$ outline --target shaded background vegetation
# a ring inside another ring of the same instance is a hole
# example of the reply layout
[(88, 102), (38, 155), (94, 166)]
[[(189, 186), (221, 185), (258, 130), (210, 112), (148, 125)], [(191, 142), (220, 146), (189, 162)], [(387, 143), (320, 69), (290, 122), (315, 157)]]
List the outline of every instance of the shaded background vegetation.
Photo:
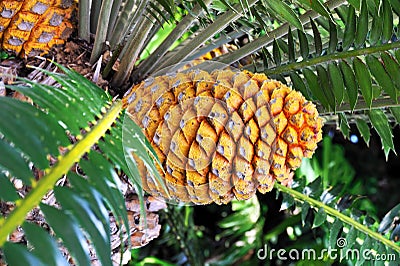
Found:
[[(367, 213), (377, 220), (381, 220), (386, 213), (400, 201), (399, 185), (400, 161), (397, 155), (392, 152), (386, 161), (379, 137), (376, 133), (372, 132), (369, 147), (362, 139), (355, 126), (351, 125), (351, 140), (346, 138), (333, 126), (328, 125), (323, 128), (326, 138), (317, 151), (313, 159), (307, 162), (321, 163), (325, 152), (331, 154), (329, 164), (336, 165), (336, 173), (329, 172), (333, 178), (342, 178), (336, 182), (344, 181), (349, 182), (348, 193), (359, 197), (351, 198), (351, 203), (365, 215)], [(332, 261), (327, 258), (323, 261), (281, 261), (275, 256), (274, 260), (258, 260), (256, 256), (257, 249), (251, 249), (241, 254), (241, 246), (228, 249), (236, 239), (222, 236), (227, 234), (219, 225), (223, 219), (233, 214), (232, 205), (221, 206), (215, 205), (187, 207), (180, 209), (177, 214), (187, 221), (184, 234), (191, 236), (196, 244), (189, 246), (191, 251), (204, 259), (213, 265), (286, 265), (293, 263), (300, 265), (351, 265), (357, 261)], [(295, 249), (314, 248), (318, 250), (326, 247), (329, 236), (327, 227), (312, 228), (312, 219), (303, 227), (298, 209), (281, 210), (283, 199), (281, 194), (278, 199), (275, 190), (264, 195), (256, 194), (261, 208), (261, 215), (265, 220), (247, 225), (251, 229), (258, 226), (262, 227), (259, 233), (261, 239), (255, 247), (263, 248), (266, 243), (270, 249)], [(187, 264), (187, 256), (180, 247), (170, 226), (167, 226), (159, 238), (139, 250), (132, 250), (133, 258), (130, 265), (136, 265), (140, 263), (146, 265)], [(393, 127), (395, 150), (400, 152), (400, 126)], [(246, 218), (242, 216), (236, 216), (232, 221), (238, 221)], [(303, 167), (297, 173), (297, 178), (301, 178), (301, 170), (305, 167), (303, 162)], [(168, 214), (163, 214), (162, 219), (170, 219)], [(165, 225), (170, 223), (164, 220)], [(228, 228), (233, 231), (238, 229)]]

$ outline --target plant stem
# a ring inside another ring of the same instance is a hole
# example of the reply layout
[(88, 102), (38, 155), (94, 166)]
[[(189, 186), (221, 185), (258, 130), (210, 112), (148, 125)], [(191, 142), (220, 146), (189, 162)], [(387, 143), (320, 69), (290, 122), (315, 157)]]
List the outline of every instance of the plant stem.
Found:
[(93, 64), (97, 61), (100, 56), (102, 52), (103, 46), (106, 40), (108, 26), (112, 7), (113, 3), (113, 0), (105, 0), (102, 3), (99, 15), (99, 18), (96, 31), (96, 37), (94, 42), (93, 47), (92, 53), (90, 59), (90, 63)]
[(111, 58), (107, 64), (106, 65), (103, 71), (102, 75), (104, 79), (108, 78), (109, 75), (112, 70), (112, 68), (117, 60), (121, 52), (122, 48), (122, 46), (118, 45), (113, 53)]
[[(133, 80), (137, 80), (145, 76), (158, 66), (162, 62), (160, 62), (173, 44), (182, 36), (197, 19), (197, 17), (201, 15), (204, 11), (200, 4), (196, 4), (190, 14), (186, 15), (176, 26), (173, 30), (168, 36), (154, 52), (132, 73)], [(204, 3), (207, 7), (211, 2), (211, 0), (205, 0)]]
[(287, 187), (276, 182), (275, 183), (274, 187), (280, 191), (286, 193), (290, 195), (299, 201), (308, 203), (312, 206), (318, 209), (323, 208), (326, 213), (341, 220), (343, 222), (353, 227), (378, 241), (382, 242), (385, 246), (389, 247), (398, 252), (400, 252), (400, 246), (398, 246), (393, 242), (378, 233), (373, 231), (364, 225), (361, 224), (349, 217), (335, 209), (315, 199), (309, 197), (293, 189)]
[[(392, 99), (388, 98), (384, 98), (374, 99), (372, 102), (372, 104), (370, 108), (367, 103), (362, 99), (358, 99), (354, 109), (351, 108), (349, 103), (346, 103), (336, 108), (336, 113), (341, 112), (348, 112), (361, 111), (374, 109), (378, 109), (392, 107), (398, 107), (400, 106), (400, 97), (398, 97), (398, 101), (399, 103), (395, 103)], [(319, 113), (322, 116), (332, 115), (335, 113), (331, 112), (327, 112), (322, 108), (320, 108)]]
[(53, 188), (58, 179), (64, 175), (70, 170), (74, 163), (78, 162), (83, 155), (90, 150), (91, 147), (102, 137), (115, 121), (120, 114), (122, 109), (122, 102), (118, 101), (112, 106), (100, 121), (78, 142), (62, 157), (59, 160), (55, 166), (46, 170), (47, 174), (36, 183), (32, 185), (32, 189), (27, 196), (16, 203), (16, 207), (6, 219), (0, 219), (0, 247), (3, 246), (7, 239), (8, 235), (12, 233), (15, 228), (23, 223), (27, 213), (39, 204), (45, 194)]
[[(123, 9), (118, 17), (113, 30), (109, 39), (111, 48), (113, 50), (118, 46), (123, 46), (123, 41), (125, 35), (126, 37), (129, 30), (130, 30), (135, 28), (143, 15), (149, 1), (147, 0), (143, 0), (139, 1), (138, 7), (135, 7), (137, 1), (131, 0), (125, 2), (125, 4)], [(132, 15), (133, 11), (135, 13)]]
[(90, 0), (82, 0), (77, 4), (79, 4), (78, 13), (79, 17), (78, 28), (78, 32), (79, 37), (88, 42), (90, 41), (90, 16), (86, 15), (90, 13)]
[(126, 82), (133, 69), (147, 36), (154, 24), (153, 22), (148, 20), (144, 15), (132, 34), (130, 39), (124, 48), (121, 53), (123, 55), (120, 64), (119, 69), (113, 78), (112, 83), (113, 87), (119, 87)]
[[(173, 57), (166, 59), (161, 65), (157, 66), (156, 70), (160, 70), (166, 67), (175, 65), (181, 62), (186, 58), (192, 54), (199, 47), (212, 37), (224, 29), (232, 22), (243, 16), (244, 10), (240, 7), (240, 3), (234, 6), (234, 10), (241, 10), (240, 12), (236, 12), (232, 10), (230, 10), (219, 16), (217, 18), (214, 22), (204, 29), (200, 31), (200, 33), (192, 39), (190, 43), (181, 49), (178, 54)], [(248, 0), (248, 6), (250, 7), (254, 5), (258, 0)]]
[(366, 55), (381, 52), (390, 50), (400, 48), (400, 41), (397, 42), (389, 43), (377, 46), (348, 51), (335, 53), (317, 57), (290, 64), (284, 65), (270, 69), (265, 70), (264, 72), (266, 75), (270, 75), (286, 73), (295, 70), (304, 68), (310, 66), (315, 66), (315, 65), (335, 60), (350, 58), (358, 56)]

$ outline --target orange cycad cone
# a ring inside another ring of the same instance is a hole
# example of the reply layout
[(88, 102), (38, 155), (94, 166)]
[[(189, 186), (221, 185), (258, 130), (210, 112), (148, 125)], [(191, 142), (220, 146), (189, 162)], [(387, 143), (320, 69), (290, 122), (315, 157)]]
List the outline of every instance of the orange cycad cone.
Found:
[[(162, 164), (163, 170), (159, 169), (164, 178), (170, 198), (182, 202), (192, 202), (196, 204), (204, 204), (215, 202), (219, 204), (226, 203), (233, 199), (248, 199), (258, 191), (265, 193), (271, 190), (276, 180), (286, 184), (292, 177), (292, 170), (298, 168), (303, 157), (311, 157), (321, 138), (321, 130), (322, 122), (314, 105), (306, 100), (302, 95), (277, 81), (268, 79), (265, 75), (246, 72), (236, 72), (229, 70), (218, 70), (211, 73), (199, 70), (183, 73), (177, 73), (148, 79), (133, 87), (123, 98), (128, 112), (136, 123), (141, 126), (156, 152)], [(167, 193), (162, 188), (146, 170), (143, 164), (139, 163), (144, 189), (151, 194), (167, 197)]]
[(10, 0), (0, 0), (0, 45), (1, 49), (8, 51), (21, 56), (32, 56), (44, 54), (55, 44), (62, 44), (71, 31), (72, 26), (69, 20), (75, 7), (72, 0), (24, 0), (20, 1)]

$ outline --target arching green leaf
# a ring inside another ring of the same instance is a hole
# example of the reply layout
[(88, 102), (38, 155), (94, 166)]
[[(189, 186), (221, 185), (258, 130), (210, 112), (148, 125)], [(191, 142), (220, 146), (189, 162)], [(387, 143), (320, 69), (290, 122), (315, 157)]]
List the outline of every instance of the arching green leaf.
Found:
[(361, 8), (359, 17), (357, 22), (357, 26), (355, 40), (355, 45), (357, 48), (363, 46), (367, 37), (368, 29), (368, 15), (367, 2), (366, 0), (362, 0), (361, 3)]
[(74, 257), (79, 265), (90, 265), (89, 250), (86, 238), (76, 222), (73, 218), (62, 211), (50, 206), (41, 203), (40, 208), (43, 212), (48, 222), (58, 237), (62, 239), (64, 244), (68, 249)]
[(329, 238), (329, 246), (333, 249), (335, 249), (337, 246), (337, 240), (340, 232), (343, 227), (343, 223), (338, 219), (336, 218), (330, 229)]
[(348, 2), (357, 10), (359, 10), (361, 5), (361, 0), (349, 0)]
[(308, 85), (309, 88), (313, 96), (321, 102), (324, 107), (328, 109), (329, 107), (329, 105), (328, 100), (327, 100), (322, 88), (320, 88), (317, 75), (314, 74), (309, 68), (303, 70), (303, 73), (307, 81)]
[(386, 160), (390, 151), (391, 150), (395, 151), (393, 142), (393, 138), (392, 131), (389, 125), (388, 120), (386, 116), (381, 109), (375, 109), (371, 110), (368, 114), (370, 119), (373, 126), (376, 130), (380, 137), (382, 142), (383, 148), (386, 158)]
[(277, 40), (274, 40), (273, 45), (273, 55), (274, 61), (277, 66), (281, 65), (281, 51), (279, 46), (277, 42), (275, 41)]
[(289, 26), (288, 35), (288, 52), (289, 62), (294, 62), (296, 61), (295, 56), (295, 46), (293, 38), (293, 35), (290, 27)]
[(298, 17), (292, 9), (291, 7), (290, 7), (285, 3), (279, 0), (268, 0), (268, 4), (276, 13), (287, 21), (292, 25), (301, 30), (303, 30), (303, 27), (301, 22)]
[(389, 2), (391, 5), (391, 6), (398, 16), (400, 16), (400, 2), (395, 0), (389, 0)]
[(313, 10), (317, 12), (323, 16), (331, 20), (331, 16), (329, 12), (323, 4), (324, 3), (320, 1), (322, 0), (308, 1), (310, 0), (299, 0), (299, 2), (309, 7)]
[(389, 4), (389, 0), (382, 0), (382, 10), (383, 24), (382, 39), (382, 43), (385, 43), (392, 39), (393, 32), (393, 15), (390, 3)]
[(322, 42), (320, 34), (316, 25), (313, 21), (314, 20), (310, 19), (310, 23), (312, 27), (313, 34), (314, 40), (315, 51), (317, 56), (321, 55), (322, 53)]
[[(102, 155), (97, 152), (92, 151), (88, 156), (89, 160), (88, 161), (84, 160), (80, 162), (80, 166), (89, 179), (87, 181), (97, 190), (101, 193), (104, 201), (108, 203), (110, 209), (119, 222), (121, 219), (128, 230), (129, 225), (127, 215), (125, 211), (125, 201), (120, 190), (122, 186), (121, 182), (114, 170), (110, 162), (105, 159)], [(76, 189), (83, 187), (80, 183), (84, 182), (80, 176), (70, 173), (68, 176)]]
[(384, 91), (396, 102), (397, 102), (397, 95), (396, 90), (390, 77), (380, 62), (376, 57), (372, 55), (368, 55), (366, 58), (366, 61), (369, 68), (375, 79)]
[(400, 107), (391, 107), (389, 108), (394, 117), (395, 117), (397, 124), (400, 124)]
[(344, 81), (342, 75), (338, 66), (337, 66), (336, 62), (331, 62), (328, 66), (330, 81), (336, 101), (336, 106), (339, 106), (342, 102), (344, 98), (344, 90), (345, 92)]
[(357, 234), (358, 236), (358, 231), (353, 227), (351, 227), (348, 232), (346, 237), (347, 243), (344, 249), (347, 250), (352, 248), (356, 242)]
[(309, 212), (310, 208), (310, 204), (308, 202), (304, 202), (301, 207), (302, 210), (301, 215), (303, 227), (305, 225), (307, 216)]
[(9, 171), (10, 175), (16, 178), (20, 179), (26, 184), (30, 184), (32, 180), (33, 175), (29, 168), (28, 163), (23, 157), (23, 155), (14, 147), (5, 141), (4, 139), (0, 139), (0, 149), (1, 153), (0, 160), (0, 169), (5, 169), (3, 170)]
[(347, 118), (343, 113), (339, 113), (339, 126), (341, 131), (345, 137), (345, 138), (349, 139), (350, 135), (350, 127)]
[(373, 13), (373, 17), (371, 30), (370, 31), (369, 42), (373, 45), (374, 45), (380, 41), (382, 33), (383, 21), (383, 19), (380, 10), (382, 9), (379, 9), (379, 12)]
[(303, 58), (303, 60), (307, 59), (309, 55), (309, 49), (308, 40), (304, 32), (300, 30), (297, 30), (298, 35), (299, 37), (300, 49), (301, 55)]
[(294, 89), (298, 90), (299, 91), (308, 99), (310, 99), (309, 93), (303, 80), (296, 72), (292, 72), (289, 74), (291, 79), (292, 80)]
[(19, 197), (14, 186), (6, 176), (2, 173), (0, 173), (0, 199), (5, 201), (9, 201), (13, 202), (19, 199)]
[(313, 224), (313, 227), (318, 227), (326, 221), (327, 214), (326, 213), (323, 208), (320, 208), (316, 213)]
[(353, 43), (354, 41), (356, 30), (356, 20), (355, 9), (351, 6), (350, 5), (346, 21), (345, 29), (344, 33), (343, 42), (342, 46), (343, 50), (348, 50)]
[(32, 106), (27, 103), (6, 97), (0, 97), (0, 106), (2, 107), (0, 119), (0, 132), (11, 142), (28, 156), (39, 168), (44, 169), (48, 167), (49, 163), (46, 156), (50, 154), (57, 155), (59, 146), (66, 146), (70, 144), (68, 139), (63, 129), (53, 117)]
[(389, 53), (385, 52), (386, 53), (381, 53), (381, 57), (383, 61), (384, 65), (385, 68), (390, 77), (390, 79), (396, 87), (397, 90), (400, 90), (400, 74), (399, 76), (400, 70), (400, 66)]
[[(99, 258), (103, 265), (111, 265), (111, 248), (109, 232), (108, 213), (106, 210), (103, 202), (96, 200), (95, 204), (91, 204), (81, 196), (74, 192), (70, 189), (65, 187), (57, 187), (53, 190), (57, 199), (61, 204), (64, 210), (69, 210), (79, 222), (83, 229), (88, 232), (93, 242), (96, 243), (94, 246), (97, 252)], [(96, 212), (92, 210), (96, 208), (100, 209)], [(101, 212), (102, 216), (98, 216)]]
[(348, 96), (351, 109), (352, 110), (354, 110), (356, 104), (358, 99), (358, 86), (356, 82), (355, 76), (351, 68), (348, 63), (344, 61), (339, 61), (339, 66), (343, 75), (346, 88), (346, 91)]
[(329, 45), (328, 49), (329, 53), (333, 53), (336, 52), (337, 47), (338, 43), (338, 39), (337, 32), (338, 32), (337, 28), (337, 24), (334, 23), (330, 21), (329, 24)]
[(44, 265), (44, 262), (39, 259), (34, 255), (24, 246), (23, 245), (10, 242), (7, 242), (4, 246), (4, 252), (6, 261), (9, 266), (14, 266), (25, 265), (29, 266)]
[(322, 65), (317, 65), (316, 69), (317, 71), (318, 76), (318, 80), (320, 85), (319, 89), (323, 92), (331, 110), (335, 110), (335, 98), (332, 91), (330, 82), (328, 74), (324, 67), (320, 66)]
[(372, 85), (369, 71), (365, 64), (358, 58), (354, 58), (353, 62), (354, 72), (362, 94), (365, 100), (368, 107), (371, 108), (373, 96)]
[(69, 265), (63, 256), (58, 248), (58, 245), (54, 239), (41, 227), (31, 223), (27, 222), (23, 224), (23, 229), (30, 243), (34, 248), (32, 252), (35, 255), (47, 265), (61, 265), (59, 266), (65, 265), (65, 266)]
[(367, 146), (369, 146), (370, 136), (370, 130), (368, 125), (366, 121), (362, 119), (357, 119), (356, 122), (357, 127)]

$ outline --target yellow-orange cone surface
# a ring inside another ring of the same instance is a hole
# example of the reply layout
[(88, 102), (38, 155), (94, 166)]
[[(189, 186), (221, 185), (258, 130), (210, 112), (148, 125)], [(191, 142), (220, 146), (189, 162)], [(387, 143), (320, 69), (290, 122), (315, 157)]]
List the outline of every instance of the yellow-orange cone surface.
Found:
[[(311, 157), (320, 140), (322, 123), (314, 105), (306, 100), (300, 93), (293, 90), (278, 81), (269, 79), (263, 74), (254, 74), (247, 72), (236, 72), (229, 70), (218, 70), (211, 73), (199, 70), (183, 73), (177, 73), (148, 79), (135, 86), (125, 95), (124, 100), (128, 112), (136, 123), (141, 127), (158, 155), (164, 170), (159, 169), (165, 180), (169, 195), (172, 199), (182, 202), (192, 202), (196, 204), (207, 204), (213, 202), (220, 204), (228, 202), (234, 198), (247, 199), (253, 196), (257, 190), (263, 193), (270, 191), (276, 181), (287, 183), (292, 177), (292, 170), (298, 168), (303, 157)], [(143, 164), (139, 163), (144, 189), (151, 194), (168, 197), (161, 186), (147, 172)]]
[(72, 26), (69, 20), (74, 9), (72, 0), (0, 0), (0, 47), (4, 50), (22, 56), (32, 56), (44, 54), (55, 44), (62, 44), (70, 32)]

